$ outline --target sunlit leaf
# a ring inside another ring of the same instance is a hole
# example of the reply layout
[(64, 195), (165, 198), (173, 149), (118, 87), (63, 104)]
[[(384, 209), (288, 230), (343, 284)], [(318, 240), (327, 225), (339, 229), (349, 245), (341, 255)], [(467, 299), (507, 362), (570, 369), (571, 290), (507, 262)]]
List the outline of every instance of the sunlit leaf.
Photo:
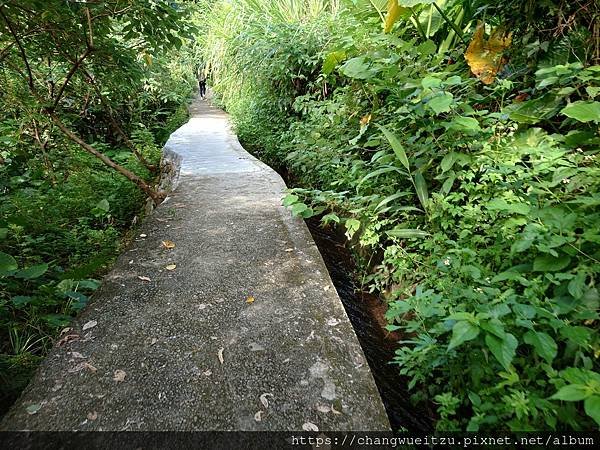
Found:
[(503, 53), (510, 45), (512, 41), (512, 33), (504, 31), (500, 26), (493, 30), (487, 41), (484, 36), (484, 25), (481, 21), (477, 27), (470, 43), (465, 53), (465, 58), (471, 69), (471, 72), (485, 84), (491, 84), (495, 79), (498, 72), (501, 68), (503, 64)]

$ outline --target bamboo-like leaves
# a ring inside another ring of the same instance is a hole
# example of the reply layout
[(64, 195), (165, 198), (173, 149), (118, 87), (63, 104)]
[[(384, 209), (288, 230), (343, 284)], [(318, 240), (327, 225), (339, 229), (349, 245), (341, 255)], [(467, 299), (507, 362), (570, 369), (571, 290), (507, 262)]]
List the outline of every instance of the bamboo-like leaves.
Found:
[[(416, 172), (414, 178), (411, 174), (409, 161), (403, 146), (395, 134), (394, 134), (382, 125), (376, 124), (379, 129), (381, 130), (388, 141), (400, 163), (407, 169), (409, 177), (414, 186), (421, 205), (427, 210), (428, 196), (428, 191), (425, 179), (421, 171)], [(380, 171), (376, 171), (362, 179), (361, 183), (372, 176), (378, 175)]]

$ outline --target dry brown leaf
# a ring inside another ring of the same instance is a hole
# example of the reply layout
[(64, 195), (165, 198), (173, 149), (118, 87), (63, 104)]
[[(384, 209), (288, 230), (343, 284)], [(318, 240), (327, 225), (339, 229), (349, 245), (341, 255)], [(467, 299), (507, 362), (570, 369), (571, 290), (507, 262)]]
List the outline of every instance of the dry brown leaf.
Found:
[(170, 264), (165, 267), (165, 269), (171, 271), (175, 270), (177, 266), (174, 264)]
[(139, 279), (143, 281), (147, 281), (149, 282), (152, 280), (149, 277), (145, 276), (138, 276)]
[(360, 119), (360, 124), (361, 126), (365, 126), (370, 123), (372, 116), (371, 114), (368, 114), (364, 116)]
[(116, 370), (114, 371), (113, 380), (117, 382), (122, 382), (124, 381), (126, 376), (126, 372), (122, 370)]
[(96, 326), (98, 322), (95, 320), (91, 320), (93, 321), (88, 321), (87, 323), (83, 325), (82, 330), (85, 331), (92, 328)]
[(92, 372), (92, 373), (96, 373), (97, 372), (97, 368), (86, 362), (85, 362), (83, 363), (82, 363), (84, 368)]
[(57, 342), (57, 346), (60, 347), (70, 342), (74, 341), (79, 340), (80, 336), (76, 334), (71, 334), (63, 337)]
[(98, 415), (96, 411), (92, 411), (94, 412), (90, 412), (87, 414), (87, 418), (92, 421), (95, 421), (97, 419)]
[(480, 22), (477, 27), (472, 39), (464, 55), (471, 69), (471, 72), (485, 84), (490, 84), (494, 81), (497, 74), (503, 64), (503, 53), (510, 45), (512, 41), (512, 33), (506, 31), (500, 27), (495, 28), (487, 40), (484, 37), (484, 23)]
[(165, 240), (161, 242), (161, 244), (164, 248), (168, 249), (172, 249), (176, 247), (176, 245), (173, 241), (167, 240)]
[(81, 353), (73, 351), (74, 352), (70, 352), (70, 355), (74, 358), (83, 359), (87, 358), (81, 354)]
[(255, 300), (256, 299), (252, 296), (250, 296), (246, 299), (246, 303), (250, 304), (254, 302)]
[(224, 362), (223, 351), (224, 353), (224, 348), (220, 348), (218, 351), (218, 358), (221, 364), (225, 363)]

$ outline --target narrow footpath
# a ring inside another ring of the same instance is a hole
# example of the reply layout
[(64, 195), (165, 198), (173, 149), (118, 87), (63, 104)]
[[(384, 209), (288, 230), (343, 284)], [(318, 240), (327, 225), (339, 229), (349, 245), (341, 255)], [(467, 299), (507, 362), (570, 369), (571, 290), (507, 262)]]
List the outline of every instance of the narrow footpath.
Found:
[(0, 424), (1, 430), (389, 430), (389, 425), (379, 394), (355, 334), (316, 247), (303, 221), (292, 217), (280, 203), (285, 184), (277, 173), (247, 153), (239, 144), (223, 112), (198, 99), (191, 105), (192, 119), (172, 135), (165, 151), (181, 158), (179, 186), (142, 224), (133, 243), (120, 257), (92, 301), (52, 349), (27, 389)]

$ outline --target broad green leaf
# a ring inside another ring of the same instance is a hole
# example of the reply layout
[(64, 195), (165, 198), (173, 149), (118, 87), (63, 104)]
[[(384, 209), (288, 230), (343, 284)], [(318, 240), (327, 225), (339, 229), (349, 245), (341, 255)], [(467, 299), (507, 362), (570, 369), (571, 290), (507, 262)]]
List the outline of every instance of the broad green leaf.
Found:
[(577, 384), (571, 384), (563, 387), (553, 395), (549, 398), (556, 400), (569, 401), (580, 401), (590, 396), (591, 392), (585, 385)]
[(437, 115), (444, 112), (448, 112), (451, 110), (451, 106), (453, 102), (453, 98), (452, 94), (446, 92), (441, 95), (434, 97), (427, 102), (427, 106), (433, 110)]
[(32, 279), (38, 278), (44, 274), (48, 269), (48, 264), (44, 263), (38, 265), (32, 266), (22, 270), (18, 271), (15, 275), (17, 278)]
[(544, 332), (538, 332), (531, 330), (524, 334), (524, 342), (534, 347), (538, 355), (551, 364), (557, 354), (557, 345), (553, 338)]
[(442, 80), (438, 78), (430, 76), (426, 76), (421, 80), (421, 84), (423, 88), (427, 89), (436, 88), (441, 86)]
[(286, 207), (287, 207), (297, 202), (298, 202), (299, 198), (297, 195), (291, 194), (289, 194), (285, 196), (282, 202), (282, 205)]
[(586, 398), (584, 402), (584, 409), (587, 415), (593, 419), (600, 426), (600, 395), (593, 395)]
[(3, 252), (0, 252), (0, 274), (17, 270), (18, 266), (17, 261), (10, 255)]
[(361, 224), (359, 220), (351, 218), (345, 221), (346, 235), (350, 240), (358, 230), (359, 229)]
[(516, 349), (518, 345), (517, 339), (511, 333), (506, 333), (503, 339), (501, 339), (491, 334), (486, 334), (485, 342), (490, 351), (506, 371), (510, 369), (510, 365), (516, 353)]
[(453, 152), (450, 152), (445, 155), (440, 164), (441, 170), (442, 168), (442, 173), (443, 173), (451, 169), (455, 162), (457, 157), (457, 153)]
[(530, 206), (525, 203), (509, 203), (505, 200), (500, 198), (494, 198), (488, 202), (486, 206), (490, 210), (504, 211), (524, 215), (528, 215), (530, 212)]
[(557, 257), (550, 255), (541, 255), (536, 257), (533, 263), (533, 270), (540, 272), (546, 272), (559, 271), (565, 268), (569, 265), (571, 260), (570, 256), (566, 255), (562, 255)]
[(479, 326), (485, 331), (492, 334), (501, 339), (505, 338), (505, 334), (503, 323), (498, 319), (493, 319), (489, 321), (482, 321)]
[(459, 346), (465, 342), (474, 339), (479, 335), (480, 331), (479, 327), (472, 323), (468, 321), (459, 321), (453, 326), (452, 333), (453, 333), (448, 348), (450, 350)]
[(322, 224), (327, 224), (331, 222), (340, 223), (340, 219), (337, 215), (333, 213), (329, 213), (322, 217), (321, 220), (324, 223)]
[(386, 234), (393, 237), (402, 238), (424, 238), (430, 235), (426, 231), (415, 229), (410, 229), (396, 228), (386, 232)]
[(424, 208), (428, 207), (427, 206), (428, 198), (428, 194), (427, 185), (425, 180), (421, 172), (416, 172), (414, 178), (415, 188), (419, 199)]
[(346, 76), (350, 78), (361, 79), (365, 80), (373, 77), (377, 71), (371, 68), (369, 64), (367, 64), (364, 57), (356, 57), (347, 61), (340, 69), (342, 73)]
[(477, 119), (470, 117), (457, 116), (448, 124), (447, 128), (449, 129), (467, 133), (473, 133), (481, 131), (481, 128)]
[(302, 203), (296, 203), (291, 207), (291, 211), (294, 216), (298, 216), (299, 215), (309, 207), (306, 204)]
[(561, 113), (569, 117), (585, 123), (592, 121), (596, 123), (600, 123), (600, 102), (596, 101), (577, 101), (568, 105), (561, 110)]
[(404, 167), (408, 170), (410, 170), (410, 167), (408, 159), (403, 147), (398, 138), (385, 127), (382, 125), (377, 124), (378, 128), (382, 131), (389, 143), (397, 157)]
[(582, 326), (574, 326), (568, 325), (560, 328), (559, 331), (560, 335), (569, 340), (581, 346), (587, 345), (589, 340), (591, 336), (591, 331), (589, 328)]
[(327, 75), (331, 73), (339, 63), (341, 63), (346, 57), (345, 51), (333, 51), (328, 54), (323, 61), (322, 72)]
[(6, 238), (8, 234), (8, 229), (6, 228), (0, 228), (0, 240), (2, 240)]
[(19, 307), (25, 305), (29, 303), (33, 300), (33, 297), (27, 296), (15, 296), (11, 298), (11, 302), (15, 307)]
[(110, 206), (108, 200), (104, 199), (100, 201), (99, 201), (95, 208), (97, 208), (103, 211), (108, 212), (110, 208)]

